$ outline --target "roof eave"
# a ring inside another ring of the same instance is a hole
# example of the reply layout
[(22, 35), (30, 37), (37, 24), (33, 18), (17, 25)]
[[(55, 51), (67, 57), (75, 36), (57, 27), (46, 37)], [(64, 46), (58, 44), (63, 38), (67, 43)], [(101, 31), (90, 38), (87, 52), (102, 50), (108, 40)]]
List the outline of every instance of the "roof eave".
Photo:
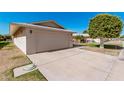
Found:
[(63, 29), (66, 29), (64, 27), (57, 23), (55, 23), (57, 22), (53, 20), (49, 20), (47, 21), (36, 22), (32, 22), (32, 24), (36, 24), (48, 22), (51, 22), (57, 25)]
[(17, 26), (17, 28), (19, 27), (24, 27), (37, 28), (42, 29), (40, 28), (45, 29), (57, 31), (60, 30), (60, 32), (74, 33), (76, 32), (73, 32), (70, 30), (61, 29), (57, 28), (48, 27), (44, 26), (40, 26), (31, 24), (28, 24), (24, 23), (26, 24), (22, 23), (11, 23), (10, 26), (10, 33), (12, 36), (16, 31), (17, 30), (16, 28), (16, 27), (15, 28), (15, 29), (11, 29), (13, 28), (11, 26), (15, 26)]

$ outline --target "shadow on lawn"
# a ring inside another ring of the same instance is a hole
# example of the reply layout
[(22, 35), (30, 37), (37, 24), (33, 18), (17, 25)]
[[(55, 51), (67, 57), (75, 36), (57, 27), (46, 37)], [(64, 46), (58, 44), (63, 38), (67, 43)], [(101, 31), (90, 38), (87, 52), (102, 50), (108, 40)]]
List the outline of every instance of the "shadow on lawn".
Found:
[(0, 49), (1, 49), (9, 44), (10, 44), (10, 42), (2, 41), (0, 41)]
[[(124, 48), (118, 45), (106, 44), (104, 44), (104, 48), (107, 49), (122, 49)], [(82, 44), (82, 46), (87, 46), (94, 47), (98, 47), (99, 49), (100, 45), (99, 44), (93, 43), (88, 43), (86, 44)]]
[(106, 44), (103, 46), (107, 49), (121, 49), (124, 48), (118, 45), (108, 45)]
[[(124, 48), (118, 45), (116, 45), (104, 44), (104, 48), (107, 49), (122, 49)], [(96, 44), (98, 45), (92, 45), (95, 47), (100, 47), (100, 45)]]

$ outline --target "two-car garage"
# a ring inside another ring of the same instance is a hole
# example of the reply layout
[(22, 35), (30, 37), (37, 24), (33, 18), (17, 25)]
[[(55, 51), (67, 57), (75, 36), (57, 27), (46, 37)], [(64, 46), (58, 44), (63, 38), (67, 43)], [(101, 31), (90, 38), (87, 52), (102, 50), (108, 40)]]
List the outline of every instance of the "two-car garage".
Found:
[[(29, 32), (27, 36), (27, 46), (28, 54), (36, 53), (41, 52), (47, 51), (60, 49), (72, 47), (72, 37), (71, 33), (63, 32), (54, 31), (42, 30), (43, 31), (39, 30), (32, 30), (32, 33)], [(30, 31), (29, 29), (28, 31)]]
[[(14, 43), (15, 43), (17, 47), (18, 47), (26, 54), (32, 54), (40, 52), (55, 50), (62, 49), (66, 48), (73, 47), (72, 36), (72, 32), (69, 31), (64, 29), (55, 28), (43, 26), (40, 26), (32, 24), (28, 24), (18, 23), (19, 24), (15, 23), (17, 24), (11, 24), (10, 29), (10, 31), (13, 36)], [(22, 41), (22, 43), (21, 44), (18, 42)]]

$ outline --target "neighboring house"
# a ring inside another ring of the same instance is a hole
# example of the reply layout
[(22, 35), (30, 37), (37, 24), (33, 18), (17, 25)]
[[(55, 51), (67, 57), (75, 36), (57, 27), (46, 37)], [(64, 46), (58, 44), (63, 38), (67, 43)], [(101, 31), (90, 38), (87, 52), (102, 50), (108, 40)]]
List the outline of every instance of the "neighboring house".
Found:
[(74, 33), (73, 36), (78, 36), (89, 37), (89, 34), (86, 33), (86, 34)]
[(13, 41), (17, 47), (21, 49), (25, 54), (31, 54), (41, 52), (54, 50), (68, 48), (73, 47), (72, 33), (74, 33), (68, 30), (64, 29), (65, 28), (61, 26), (54, 21), (46, 21), (44, 22), (35, 22), (30, 24), (28, 23), (14, 23), (10, 24), (10, 34), (12, 35), (13, 39)]
[[(89, 38), (89, 34), (85, 33), (87, 34), (74, 33), (73, 36), (74, 37), (73, 40), (75, 45), (77, 44), (81, 44), (79, 43), (84, 42), (82, 43), (87, 42), (87, 38)], [(77, 36), (80, 36), (82, 38), (78, 39), (74, 38)]]
[(92, 39), (94, 38), (88, 38), (87, 37), (86, 42), (90, 43), (94, 42), (99, 44), (100, 43), (100, 39), (98, 38)]
[[(73, 36), (82, 36), (84, 38), (83, 42), (91, 43), (92, 42), (100, 43), (100, 39), (98, 38), (92, 39), (94, 38), (90, 38), (89, 34), (85, 33), (86, 34), (74, 33)], [(81, 41), (80, 40), (80, 42), (81, 42)]]

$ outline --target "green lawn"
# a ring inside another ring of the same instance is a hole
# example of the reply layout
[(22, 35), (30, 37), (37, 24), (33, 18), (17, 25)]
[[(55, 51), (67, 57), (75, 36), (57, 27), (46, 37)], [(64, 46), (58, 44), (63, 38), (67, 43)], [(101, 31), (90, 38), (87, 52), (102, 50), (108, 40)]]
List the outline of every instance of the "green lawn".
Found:
[(13, 69), (10, 69), (12, 70), (8, 70), (6, 73), (6, 76), (7, 80), (12, 81), (46, 81), (46, 78), (38, 71), (40, 70), (36, 70), (28, 73), (20, 76), (16, 78), (14, 78), (13, 71)]
[(100, 46), (96, 43), (81, 43), (81, 45), (86, 46), (94, 47), (98, 47)]
[(0, 41), (0, 49), (10, 44), (10, 42)]
[(104, 44), (104, 49), (99, 48), (100, 45), (96, 43), (81, 43), (82, 47), (83, 46), (85, 47), (82, 49), (95, 52), (98, 52), (110, 55), (114, 56), (118, 56), (122, 48), (122, 44), (121, 43), (115, 44), (117, 43), (112, 43), (108, 44), (110, 43)]
[(16, 78), (12, 77), (14, 76), (13, 74), (13, 70), (14, 68), (26, 65), (32, 63), (26, 56), (26, 55), (21, 52), (12, 42), (0, 41), (0, 55), (1, 55), (0, 57), (2, 61), (0, 61), (0, 80), (3, 81), (37, 81), (41, 80), (42, 81), (46, 81), (46, 78), (42, 75), (43, 74), (38, 71), (40, 70), (36, 70), (23, 75)]

